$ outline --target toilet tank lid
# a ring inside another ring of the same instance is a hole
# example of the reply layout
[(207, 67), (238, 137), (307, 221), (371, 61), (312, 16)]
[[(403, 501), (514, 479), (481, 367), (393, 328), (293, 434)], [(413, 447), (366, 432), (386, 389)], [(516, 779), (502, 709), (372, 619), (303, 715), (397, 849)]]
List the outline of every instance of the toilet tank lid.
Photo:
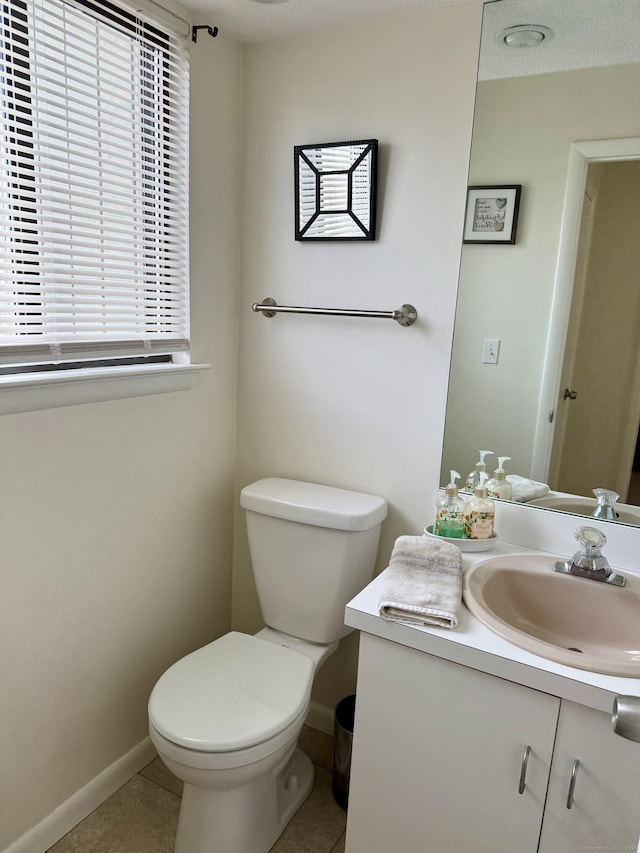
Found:
[(368, 530), (383, 521), (387, 514), (387, 503), (382, 497), (328, 486), (281, 478), (265, 478), (244, 487), (241, 492), (240, 503), (243, 508), (261, 514), (306, 524), (342, 530), (355, 531)]

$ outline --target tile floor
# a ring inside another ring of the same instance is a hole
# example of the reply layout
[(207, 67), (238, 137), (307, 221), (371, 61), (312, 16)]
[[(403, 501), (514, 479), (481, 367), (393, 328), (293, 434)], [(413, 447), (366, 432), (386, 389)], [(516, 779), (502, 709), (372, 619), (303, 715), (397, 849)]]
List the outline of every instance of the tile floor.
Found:
[[(181, 784), (157, 758), (139, 773), (51, 848), (47, 853), (173, 853), (175, 835), (180, 805)], [(332, 738), (305, 725), (298, 744), (315, 764), (315, 784), (312, 793), (296, 814), (272, 849), (270, 853), (344, 853), (346, 818), (345, 812), (335, 802), (332, 792)]]

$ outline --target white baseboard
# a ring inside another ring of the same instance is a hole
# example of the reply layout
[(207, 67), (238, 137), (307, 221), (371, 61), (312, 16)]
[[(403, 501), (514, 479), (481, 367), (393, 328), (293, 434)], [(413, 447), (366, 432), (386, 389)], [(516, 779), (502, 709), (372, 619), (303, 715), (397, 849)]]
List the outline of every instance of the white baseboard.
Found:
[[(44, 853), (156, 757), (157, 753), (148, 736), (128, 752), (117, 760), (59, 806), (49, 815), (4, 849), (1, 853)], [(312, 700), (305, 723), (308, 725), (333, 737), (334, 731), (334, 714), (333, 710)]]
[(307, 717), (305, 721), (306, 725), (332, 736), (334, 735), (334, 714), (333, 710), (312, 700), (309, 709)]
[(156, 756), (156, 751), (148, 737), (108, 767), (86, 785), (59, 806), (49, 815), (7, 847), (1, 853), (44, 853), (124, 784), (134, 776)]

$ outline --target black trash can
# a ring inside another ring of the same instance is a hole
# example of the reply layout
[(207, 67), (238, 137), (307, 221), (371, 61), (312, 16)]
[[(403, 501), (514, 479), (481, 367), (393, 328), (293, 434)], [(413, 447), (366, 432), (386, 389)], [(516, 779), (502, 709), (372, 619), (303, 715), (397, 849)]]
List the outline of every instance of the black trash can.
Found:
[(340, 806), (346, 810), (348, 805), (349, 784), (356, 696), (353, 694), (342, 699), (335, 708), (334, 732), (333, 789), (334, 797)]

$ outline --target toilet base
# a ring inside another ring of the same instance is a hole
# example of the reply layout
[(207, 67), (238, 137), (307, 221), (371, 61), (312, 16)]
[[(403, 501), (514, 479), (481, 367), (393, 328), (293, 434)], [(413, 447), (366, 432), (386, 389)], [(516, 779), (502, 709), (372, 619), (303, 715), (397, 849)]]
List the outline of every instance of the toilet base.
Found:
[(175, 849), (175, 853), (267, 853), (311, 791), (314, 779), (313, 766), (308, 756), (296, 749), (272, 770), (247, 784), (224, 790), (204, 788), (185, 783), (183, 793)]

